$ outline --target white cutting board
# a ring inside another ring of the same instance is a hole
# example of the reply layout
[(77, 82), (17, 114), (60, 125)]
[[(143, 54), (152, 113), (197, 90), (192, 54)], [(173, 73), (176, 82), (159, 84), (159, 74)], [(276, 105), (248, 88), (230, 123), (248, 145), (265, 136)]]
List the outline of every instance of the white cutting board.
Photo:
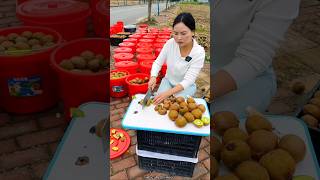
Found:
[[(164, 115), (160, 115), (154, 109), (155, 105), (151, 105), (142, 109), (142, 105), (137, 103), (144, 98), (146, 94), (136, 94), (134, 99), (132, 100), (122, 121), (122, 125), (124, 128), (136, 130), (141, 130), (171, 133), (201, 136), (210, 136), (210, 125), (204, 126), (200, 128), (196, 127), (193, 123), (188, 123), (185, 127), (181, 128), (177, 127), (173, 121), (169, 119), (168, 114)], [(202, 104), (205, 106), (206, 110), (202, 116), (210, 118), (210, 116), (206, 101), (200, 98), (194, 98), (197, 104)], [(138, 113), (133, 113), (138, 110)]]
[[(280, 137), (281, 137), (287, 134), (294, 134), (302, 138), (304, 141), (306, 145), (307, 149), (306, 154), (304, 160), (300, 162), (296, 165), (296, 169), (294, 175), (294, 176), (299, 175), (308, 175), (313, 177), (317, 180), (320, 180), (320, 171), (316, 156), (313, 147), (308, 130), (305, 124), (304, 124), (298, 119), (294, 117), (288, 116), (280, 116), (266, 115), (265, 117), (271, 122), (273, 126), (276, 130), (272, 131), (275, 133)], [(220, 161), (219, 171), (219, 175), (223, 175), (228, 174), (228, 172), (227, 168), (223, 165), (222, 161)], [(245, 121), (246, 120), (242, 119), (240, 125), (240, 126), (244, 131), (245, 129)], [(217, 137), (219, 137), (219, 135), (215, 134), (213, 134)]]

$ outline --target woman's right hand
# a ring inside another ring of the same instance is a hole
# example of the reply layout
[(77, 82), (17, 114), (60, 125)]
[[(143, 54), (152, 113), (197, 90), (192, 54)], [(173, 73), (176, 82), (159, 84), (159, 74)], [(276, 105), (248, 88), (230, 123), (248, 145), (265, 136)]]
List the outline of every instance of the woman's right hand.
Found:
[(148, 83), (148, 87), (150, 90), (150, 87), (152, 91), (155, 87), (156, 83), (156, 77), (152, 76), (149, 81)]

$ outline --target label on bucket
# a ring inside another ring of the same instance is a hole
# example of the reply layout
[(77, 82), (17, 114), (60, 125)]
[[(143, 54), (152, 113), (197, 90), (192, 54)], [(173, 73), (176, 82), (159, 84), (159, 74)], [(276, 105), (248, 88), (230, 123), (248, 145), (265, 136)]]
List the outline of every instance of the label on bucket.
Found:
[(113, 86), (112, 88), (113, 92), (123, 92), (124, 91), (124, 87), (122, 86)]
[(34, 96), (39, 95), (43, 93), (43, 91), (41, 88), (41, 78), (38, 76), (31, 76), (33, 77), (29, 77), (13, 78), (8, 80), (8, 84), (9, 94), (12, 96), (19, 97), (23, 97)]

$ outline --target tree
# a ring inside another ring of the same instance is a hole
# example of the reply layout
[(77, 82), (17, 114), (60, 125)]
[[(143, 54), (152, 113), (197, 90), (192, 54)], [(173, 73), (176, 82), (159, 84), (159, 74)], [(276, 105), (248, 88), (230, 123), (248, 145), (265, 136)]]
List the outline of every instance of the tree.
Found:
[(151, 10), (152, 4), (152, 0), (148, 0), (148, 20), (150, 23), (151, 19)]

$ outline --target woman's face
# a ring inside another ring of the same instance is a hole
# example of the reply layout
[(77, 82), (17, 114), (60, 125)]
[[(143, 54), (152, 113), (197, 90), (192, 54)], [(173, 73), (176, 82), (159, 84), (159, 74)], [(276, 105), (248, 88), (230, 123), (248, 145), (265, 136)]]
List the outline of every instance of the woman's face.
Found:
[(193, 35), (193, 33), (184, 23), (180, 22), (175, 25), (173, 29), (173, 36), (175, 40), (179, 45), (181, 47), (188, 45), (190, 43), (192, 43)]

